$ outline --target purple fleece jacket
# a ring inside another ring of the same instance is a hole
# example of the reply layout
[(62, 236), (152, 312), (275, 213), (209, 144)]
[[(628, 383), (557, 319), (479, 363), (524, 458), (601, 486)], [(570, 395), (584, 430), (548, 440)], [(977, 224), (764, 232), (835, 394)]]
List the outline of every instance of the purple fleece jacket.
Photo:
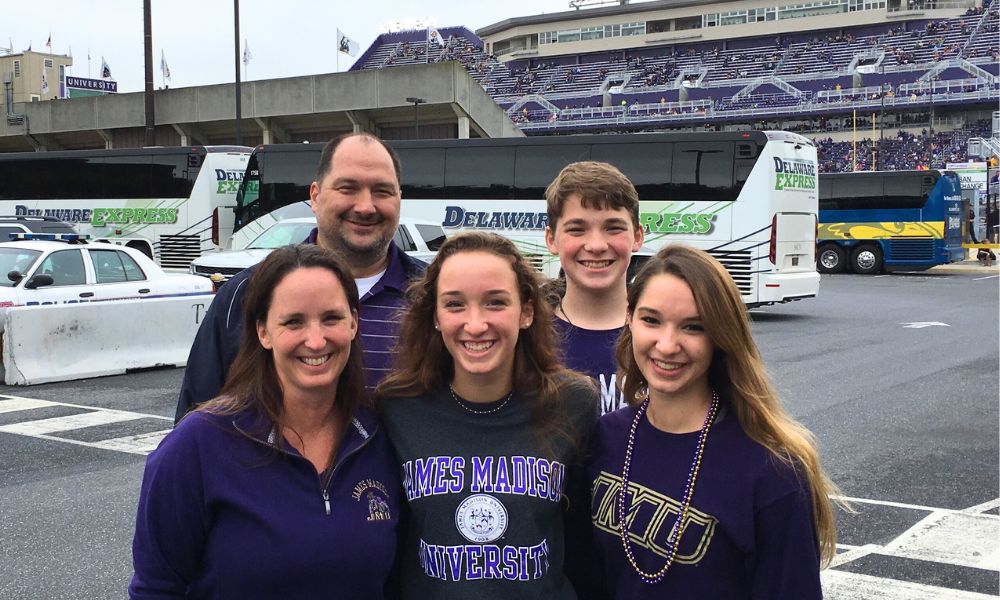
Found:
[(148, 458), (141, 488), (133, 547), (134, 574), (128, 591), (131, 599), (191, 597), (204, 598), (310, 598), (333, 597), (380, 599), (395, 558), (397, 533), (403, 502), (398, 467), (389, 444), (370, 411), (359, 412), (342, 440), (332, 475), (326, 485), (311, 463), (275, 434), (269, 421), (249, 412), (229, 417), (196, 412), (184, 419)]

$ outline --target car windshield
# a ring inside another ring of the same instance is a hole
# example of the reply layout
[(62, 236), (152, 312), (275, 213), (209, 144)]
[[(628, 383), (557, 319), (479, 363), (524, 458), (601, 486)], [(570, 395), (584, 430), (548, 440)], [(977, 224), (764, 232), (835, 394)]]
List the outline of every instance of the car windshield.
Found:
[(265, 231), (247, 246), (248, 249), (273, 249), (292, 244), (297, 244), (303, 242), (315, 227), (315, 223), (311, 222), (290, 223), (278, 222)]
[(17, 282), (11, 280), (9, 274), (14, 271), (19, 272), (22, 276), (26, 274), (41, 254), (41, 251), (4, 247), (0, 246), (0, 286), (7, 287), (11, 287), (15, 286)]

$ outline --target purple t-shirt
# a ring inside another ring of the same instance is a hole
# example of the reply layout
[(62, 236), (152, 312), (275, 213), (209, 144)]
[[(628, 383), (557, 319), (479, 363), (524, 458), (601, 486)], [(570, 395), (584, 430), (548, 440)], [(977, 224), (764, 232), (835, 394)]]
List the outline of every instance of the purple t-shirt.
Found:
[(589, 330), (571, 324), (559, 318), (554, 318), (555, 327), (559, 341), (560, 353), (564, 364), (568, 367), (593, 378), (598, 385), (600, 392), (601, 415), (620, 409), (624, 404), (620, 390), (616, 387), (617, 365), (614, 354), (615, 345), (622, 331), (623, 327), (606, 330)]
[[(631, 407), (600, 418), (587, 475), (592, 485), (591, 512), (596, 542), (610, 591), (618, 599), (711, 599), (790, 598), (805, 600), (822, 598), (819, 570), (819, 551), (807, 482), (743, 432), (733, 412), (722, 409), (708, 435), (692, 501), (675, 561), (659, 584), (644, 583), (626, 559), (619, 529), (621, 479), (629, 429), (638, 408)], [(671, 434), (655, 429), (644, 417), (638, 425), (633, 449), (626, 510), (630, 518), (629, 533), (636, 560), (645, 573), (657, 573), (665, 564), (670, 530), (676, 520), (697, 443), (699, 433)]]

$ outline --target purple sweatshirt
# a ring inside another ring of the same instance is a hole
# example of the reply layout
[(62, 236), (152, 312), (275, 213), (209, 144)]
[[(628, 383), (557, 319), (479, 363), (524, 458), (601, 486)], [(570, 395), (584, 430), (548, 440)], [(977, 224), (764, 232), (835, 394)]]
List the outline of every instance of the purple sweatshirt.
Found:
[(180, 422), (147, 459), (139, 500), (133, 549), (134, 572), (128, 595), (134, 599), (194, 597), (201, 598), (321, 598), (331, 597), (380, 599), (395, 557), (397, 530), (404, 503), (397, 465), (388, 441), (369, 410), (357, 415), (340, 444), (332, 476), (326, 484), (312, 465), (282, 438), (277, 439), (269, 422), (249, 412), (230, 417), (195, 412)]
[[(627, 561), (619, 531), (621, 479), (628, 435), (637, 407), (631, 407), (600, 418), (587, 475), (592, 487), (591, 513), (609, 588), (618, 599), (786, 599), (809, 600), (822, 598), (819, 573), (819, 551), (807, 482), (743, 432), (733, 412), (722, 409), (708, 435), (692, 501), (675, 562), (659, 584), (645, 584)], [(626, 508), (631, 544), (640, 567), (647, 573), (657, 573), (665, 564), (670, 530), (676, 520), (699, 434), (671, 434), (655, 429), (644, 417), (638, 426), (633, 449)]]
[(563, 364), (569, 368), (589, 376), (594, 379), (598, 386), (600, 394), (601, 415), (620, 409), (624, 405), (621, 392), (616, 384), (618, 366), (614, 355), (615, 345), (624, 327), (615, 328), (608, 330), (590, 330), (573, 325), (559, 318), (553, 318), (559, 342), (560, 353)]

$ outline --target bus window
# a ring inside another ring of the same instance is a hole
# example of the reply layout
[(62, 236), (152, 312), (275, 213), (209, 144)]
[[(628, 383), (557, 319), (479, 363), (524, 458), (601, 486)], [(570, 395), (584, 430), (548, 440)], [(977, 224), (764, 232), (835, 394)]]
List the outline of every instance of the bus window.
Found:
[(312, 160), (303, 160), (303, 153), (294, 152), (282, 152), (260, 153), (261, 172), (267, 173), (262, 179), (259, 189), (259, 196), (261, 203), (273, 209), (291, 203), (288, 201), (281, 202), (282, 198), (293, 202), (299, 200), (308, 200), (310, 184), (314, 179), (318, 164)]
[(397, 150), (401, 165), (401, 176), (402, 198), (407, 199), (440, 199), (444, 186), (444, 171), (445, 151), (441, 148), (407, 148)]
[[(137, 155), (133, 156), (108, 157), (100, 159), (101, 165), (100, 171), (103, 172), (104, 185), (95, 190), (97, 197), (114, 198), (149, 198), (158, 196), (152, 192), (152, 176), (154, 169), (150, 156)], [(163, 197), (172, 197), (176, 187), (172, 182), (173, 169), (171, 168), (165, 177), (161, 174), (156, 178), (161, 185), (166, 181)]]
[(627, 176), (636, 188), (641, 200), (670, 200), (670, 187), (668, 183), (671, 178), (672, 143), (624, 143), (622, 144), (594, 144), (591, 155), (594, 160), (611, 163)]
[(515, 197), (521, 199), (535, 199), (544, 198), (545, 189), (566, 165), (579, 161), (590, 160), (590, 147), (583, 145), (570, 145), (556, 144), (540, 146), (525, 146), (517, 148), (515, 167)]
[(924, 190), (921, 185), (922, 177), (900, 176), (893, 174), (885, 174), (884, 179), (884, 207), (891, 209), (913, 208), (918, 209), (923, 207), (928, 197), (929, 190)]
[(493, 147), (485, 146), (475, 146), (467, 148), (450, 148), (446, 151), (445, 192), (446, 199), (508, 199), (512, 197), (514, 185), (514, 146)]
[(733, 181), (734, 147), (733, 143), (717, 142), (679, 142), (674, 145), (672, 167), (672, 192), (668, 199), (684, 201), (708, 201), (735, 200), (738, 194)]

